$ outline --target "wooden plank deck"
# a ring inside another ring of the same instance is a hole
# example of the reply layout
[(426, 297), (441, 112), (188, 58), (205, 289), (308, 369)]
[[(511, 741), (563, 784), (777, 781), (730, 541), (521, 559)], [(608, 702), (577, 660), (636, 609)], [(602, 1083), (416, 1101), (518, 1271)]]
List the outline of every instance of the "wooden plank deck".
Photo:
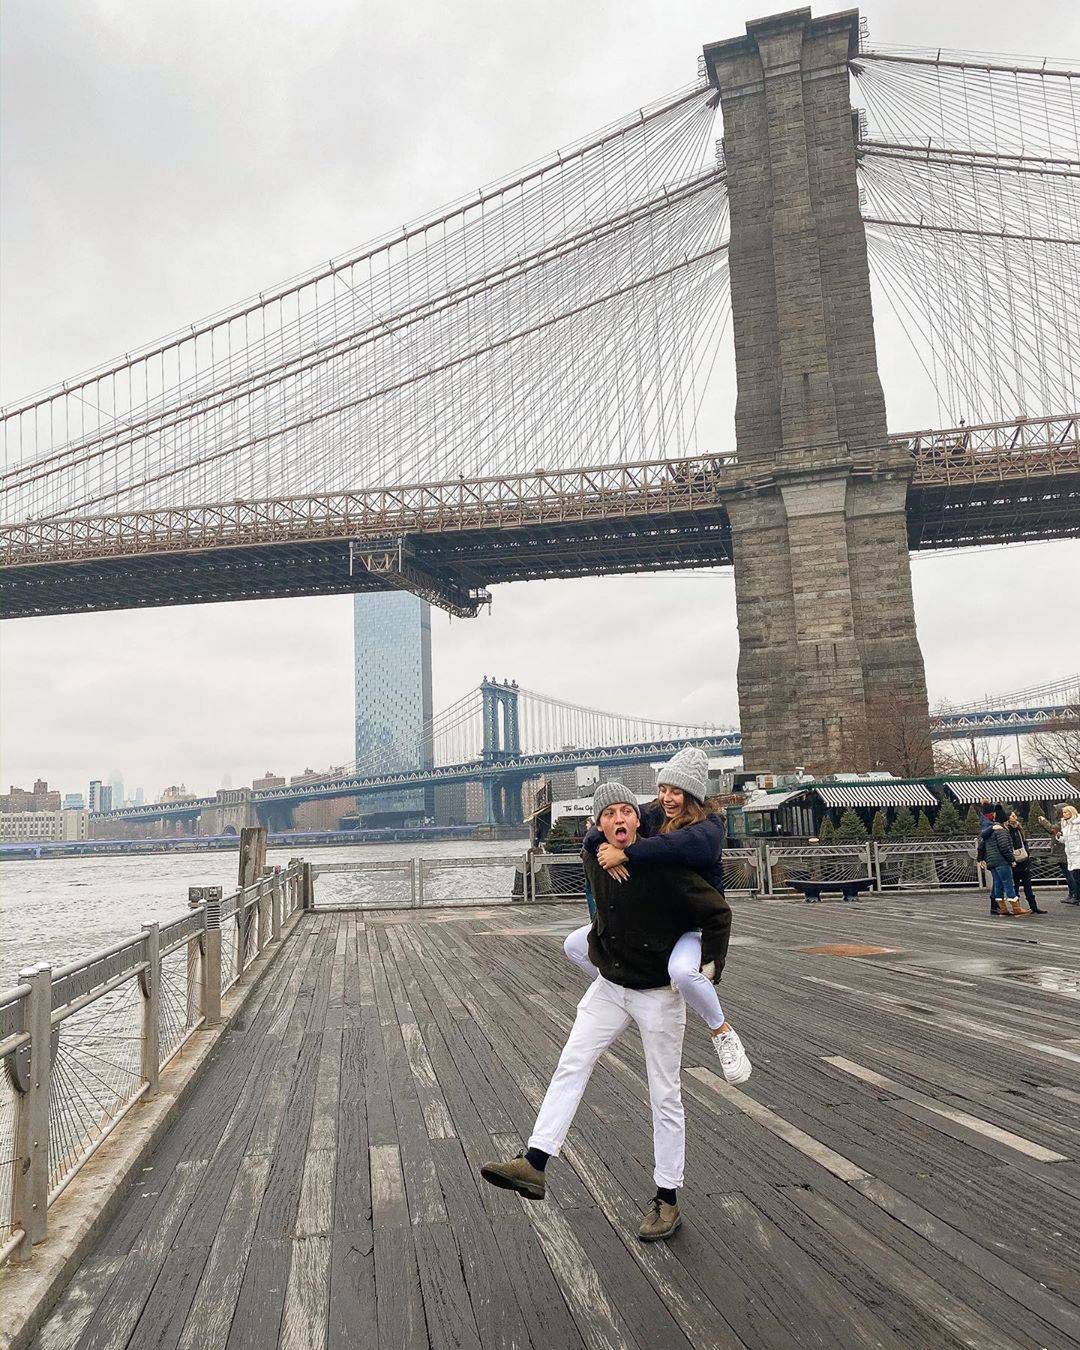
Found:
[(1047, 918), (988, 921), (981, 899), (890, 897), (856, 905), (736, 901), (735, 935), (721, 996), (756, 1066), (744, 1089), (727, 1088), (703, 1027), (688, 1024), (684, 1074), (689, 1152), (683, 1228), (669, 1244), (642, 1245), (633, 1234), (652, 1189), (650, 1126), (641, 1049), (631, 1031), (598, 1068), (561, 1160), (550, 1165), (549, 1201), (531, 1205), (478, 1180), (479, 1163), (522, 1146), (584, 986), (560, 953), (562, 936), (585, 916), (569, 906), (306, 916), (40, 1335), (39, 1347), (271, 1348), (552, 1347), (1061, 1347), (1080, 1343), (1080, 914), (1050, 899)]

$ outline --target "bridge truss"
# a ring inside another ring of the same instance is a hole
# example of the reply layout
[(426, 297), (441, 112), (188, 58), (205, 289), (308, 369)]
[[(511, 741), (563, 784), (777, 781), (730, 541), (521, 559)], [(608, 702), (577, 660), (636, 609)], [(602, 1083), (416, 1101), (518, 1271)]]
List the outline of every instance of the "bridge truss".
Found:
[[(707, 394), (729, 314), (726, 173), (715, 91), (703, 79), (480, 191), (228, 310), (4, 409), (0, 418), (0, 601), (6, 616), (405, 587), (458, 614), (475, 614), (493, 584), (524, 579), (726, 564), (732, 557), (725, 498), (764, 483), (699, 441)], [(854, 470), (870, 473), (910, 461), (909, 544), (916, 549), (1080, 535), (1080, 98), (1080, 73), (1046, 64), (871, 46), (867, 39), (850, 67), (860, 99), (856, 149), (872, 273), (924, 363), (945, 429), (890, 438)]]
[[(728, 455), (613, 464), (485, 478), (79, 517), (61, 516), (0, 528), (0, 591), (6, 617), (127, 607), (349, 592), (405, 586), (455, 614), (472, 615), (488, 599), (487, 586), (513, 581), (728, 565), (732, 560), (725, 496), (762, 482), (760, 470), (750, 479)], [(900, 435), (853, 470), (872, 475), (897, 456), (915, 459), (908, 514), (909, 542), (913, 550), (1080, 535), (1080, 415)]]

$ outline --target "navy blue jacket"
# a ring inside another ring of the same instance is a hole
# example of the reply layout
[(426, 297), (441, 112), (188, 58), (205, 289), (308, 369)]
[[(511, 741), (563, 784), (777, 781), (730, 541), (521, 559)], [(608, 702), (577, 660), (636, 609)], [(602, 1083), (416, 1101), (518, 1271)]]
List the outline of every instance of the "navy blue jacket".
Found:
[[(724, 890), (722, 851), (727, 828), (721, 816), (712, 813), (704, 820), (667, 834), (658, 833), (665, 817), (660, 803), (653, 803), (641, 809), (640, 829), (637, 841), (626, 850), (629, 863), (684, 865), (696, 872), (723, 896)], [(583, 848), (594, 856), (604, 839), (602, 834), (594, 825), (588, 832), (583, 843)]]

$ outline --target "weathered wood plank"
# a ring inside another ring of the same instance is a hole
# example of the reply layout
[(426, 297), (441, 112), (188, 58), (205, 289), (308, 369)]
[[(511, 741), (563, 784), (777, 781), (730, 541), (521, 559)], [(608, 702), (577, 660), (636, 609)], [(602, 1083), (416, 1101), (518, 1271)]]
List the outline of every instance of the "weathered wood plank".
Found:
[(429, 1345), (436, 1350), (481, 1350), (481, 1342), (464, 1277), (461, 1255), (453, 1232), (447, 1222), (419, 1224), (413, 1229), (417, 1263), (420, 1276)]
[(378, 1323), (376, 1311), (375, 1263), (371, 1231), (370, 1227), (361, 1233), (338, 1230), (333, 1234), (330, 1279), (330, 1303), (328, 1319), (328, 1350), (353, 1350), (357, 1347), (376, 1346), (378, 1338)]
[(70, 1350), (77, 1344), (96, 1310), (123, 1264), (123, 1258), (119, 1256), (93, 1255), (79, 1267), (62, 1300), (63, 1315), (52, 1314), (41, 1329), (35, 1342), (39, 1350)]
[(374, 1234), (375, 1289), (378, 1344), (380, 1350), (425, 1350), (429, 1343), (412, 1231), (409, 1225), (384, 1228), (376, 1227)]
[(297, 1238), (329, 1235), (333, 1227), (334, 1193), (333, 1183), (335, 1170), (336, 1158), (334, 1150), (311, 1150), (307, 1154), (302, 1181), (295, 1231)]
[(200, 1350), (201, 1346), (224, 1345), (227, 1341), (235, 1312), (252, 1238), (270, 1169), (271, 1160), (267, 1154), (243, 1158), (220, 1223), (214, 1234), (211, 1251), (185, 1321), (178, 1350)]
[[(830, 1247), (835, 1243), (841, 1249), (833, 1269), (854, 1282), (856, 1268), (870, 1271), (873, 1282), (892, 1292), (892, 1298), (875, 1295), (874, 1304), (880, 1317), (891, 1317), (893, 1331), (910, 1342), (945, 1345), (951, 1342), (975, 1350), (1008, 1350), (1016, 1342), (931, 1276), (811, 1187), (787, 1188), (782, 1199), (769, 1192), (771, 1216), (789, 1232), (819, 1262), (827, 1261)], [(792, 1225), (787, 1206), (794, 1207), (815, 1221), (809, 1230)]]
[[(689, 1350), (692, 1344), (674, 1316), (668, 1311), (653, 1285), (642, 1278), (640, 1270), (628, 1251), (620, 1233), (614, 1230), (606, 1215), (598, 1210), (579, 1209), (566, 1212), (565, 1218), (592, 1264), (604, 1286), (612, 1291), (621, 1315), (634, 1330), (635, 1335), (644, 1346), (663, 1346), (667, 1350)], [(718, 1272), (718, 1280), (723, 1283), (722, 1272)]]
[(370, 1164), (372, 1216), (373, 1222), (381, 1228), (408, 1226), (409, 1216), (399, 1149), (396, 1145), (372, 1145), (369, 1150)]
[[(76, 1343), (79, 1350), (109, 1350), (126, 1345), (140, 1316), (160, 1267), (146, 1261), (138, 1252), (131, 1252), (123, 1260)], [(63, 1320), (64, 1300), (53, 1314), (53, 1320)]]
[(298, 1236), (293, 1243), (279, 1343), (281, 1350), (324, 1350), (327, 1343), (328, 1314), (330, 1293), (331, 1238), (325, 1235)]
[(599, 1350), (625, 1350), (645, 1344), (633, 1332), (611, 1291), (606, 1289), (564, 1214), (553, 1205), (533, 1203), (527, 1206), (526, 1213), (538, 1237), (561, 1292), (586, 1344)]
[(262, 1350), (278, 1344), (293, 1247), (292, 1240), (279, 1238), (269, 1239), (260, 1238), (257, 1228), (252, 1239), (236, 1306), (225, 1350)]

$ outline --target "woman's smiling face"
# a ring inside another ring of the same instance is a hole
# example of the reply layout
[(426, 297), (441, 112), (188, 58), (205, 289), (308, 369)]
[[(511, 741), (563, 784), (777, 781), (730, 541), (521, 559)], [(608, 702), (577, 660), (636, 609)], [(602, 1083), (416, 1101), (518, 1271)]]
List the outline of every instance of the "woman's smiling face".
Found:
[(673, 818), (681, 812), (685, 805), (685, 795), (684, 790), (662, 783), (658, 787), (658, 798), (667, 818)]

